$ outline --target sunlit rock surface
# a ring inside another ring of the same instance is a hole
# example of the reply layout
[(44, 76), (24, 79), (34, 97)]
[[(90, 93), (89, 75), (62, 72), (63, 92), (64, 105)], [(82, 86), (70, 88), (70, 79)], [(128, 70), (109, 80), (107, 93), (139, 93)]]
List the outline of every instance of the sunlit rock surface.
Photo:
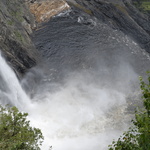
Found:
[(35, 1), (35, 2), (30, 4), (30, 9), (31, 13), (33, 13), (35, 15), (36, 19), (37, 22), (41, 22), (49, 20), (52, 16), (56, 15), (61, 12), (70, 8), (70, 7), (65, 1), (61, 0), (48, 0), (44, 1), (42, 0), (39, 2)]

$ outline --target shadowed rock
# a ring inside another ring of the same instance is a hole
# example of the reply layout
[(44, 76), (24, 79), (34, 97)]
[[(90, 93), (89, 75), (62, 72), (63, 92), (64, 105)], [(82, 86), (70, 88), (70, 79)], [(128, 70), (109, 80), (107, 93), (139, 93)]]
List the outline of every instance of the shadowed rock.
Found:
[(136, 42), (140, 44), (141, 47), (150, 53), (150, 17), (145, 14), (141, 13), (137, 8), (136, 9), (132, 3), (132, 0), (85, 0), (83, 1), (79, 0), (75, 0), (78, 5), (73, 4), (71, 4), (75, 2), (71, 0), (67, 0), (71, 6), (78, 8), (83, 11), (86, 12), (90, 12), (89, 14), (94, 16), (100, 20), (104, 22), (116, 30), (120, 30), (129, 36), (133, 38)]
[(1, 0), (0, 3), (0, 50), (7, 60), (8, 62), (15, 71), (19, 76), (24, 74), (27, 70), (35, 65), (39, 57), (37, 52), (30, 38), (30, 34), (32, 33), (32, 28), (35, 27), (35, 22), (33, 16), (31, 15), (27, 6), (23, 1), (13, 0), (14, 1), (8, 0)]

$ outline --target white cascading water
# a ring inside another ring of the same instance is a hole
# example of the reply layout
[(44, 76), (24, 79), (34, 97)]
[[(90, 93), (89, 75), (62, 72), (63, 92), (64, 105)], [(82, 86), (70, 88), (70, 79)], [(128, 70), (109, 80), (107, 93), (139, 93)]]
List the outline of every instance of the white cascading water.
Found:
[[(3, 95), (7, 96), (9, 100), (7, 102), (18, 107), (21, 110), (29, 113), (29, 118), (31, 121), (31, 125), (32, 125), (41, 129), (45, 138), (43, 145), (41, 149), (44, 150), (48, 150), (51, 145), (53, 150), (94, 150), (106, 150), (111, 143), (114, 138), (118, 138), (121, 133), (127, 128), (128, 115), (125, 114), (126, 104), (126, 93), (125, 93), (114, 88), (108, 86), (104, 86), (101, 82), (97, 83), (96, 79), (93, 79), (91, 73), (74, 73), (66, 80), (65, 84), (61, 85), (56, 84), (54, 85), (56, 90), (52, 90), (48, 89), (48, 82), (43, 78), (43, 87), (35, 92), (32, 96), (33, 98), (29, 98), (23, 90), (18, 80), (13, 71), (7, 64), (0, 54), (0, 75), (3, 81), (8, 86), (4, 91), (0, 89), (0, 100), (2, 104), (6, 104), (3, 100), (4, 96)], [(134, 79), (136, 75), (129, 69), (133, 74)]]
[(7, 99), (9, 101), (3, 101), (4, 105), (5, 104), (9, 103), (14, 105), (19, 108), (22, 108), (22, 106), (24, 107), (29, 102), (29, 98), (28, 97), (25, 93), (23, 89), (22, 89), (18, 80), (14, 72), (8, 65), (4, 59), (2, 57), (0, 53), (0, 76), (2, 79), (5, 85), (6, 86), (4, 91), (3, 92), (0, 88), (0, 94), (1, 102), (3, 99)]

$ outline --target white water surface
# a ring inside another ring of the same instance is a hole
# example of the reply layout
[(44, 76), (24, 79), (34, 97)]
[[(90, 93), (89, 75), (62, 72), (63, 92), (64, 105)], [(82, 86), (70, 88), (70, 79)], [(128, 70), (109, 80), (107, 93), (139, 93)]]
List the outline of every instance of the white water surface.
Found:
[[(32, 126), (37, 127), (41, 129), (45, 138), (42, 148), (42, 150), (48, 150), (51, 145), (53, 150), (96, 150), (106, 150), (111, 143), (114, 138), (118, 138), (123, 131), (127, 129), (130, 118), (126, 111), (127, 104), (126, 99), (128, 93), (130, 89), (120, 87), (120, 80), (118, 77), (118, 83), (114, 84), (109, 84), (108, 80), (101, 79), (101, 74), (94, 75), (93, 71), (77, 72), (72, 73), (64, 80), (63, 84), (49, 82), (49, 78), (44, 77), (41, 72), (41, 81), (39, 85), (32, 89), (32, 96), (28, 93), (29, 95), (26, 94), (13, 71), (7, 64), (4, 59), (0, 55), (0, 82), (6, 85), (6, 86), (0, 89), (0, 99), (2, 104), (9, 103), (18, 107), (22, 111), (29, 113), (29, 117)], [(126, 71), (119, 74), (121, 77), (126, 76), (122, 85), (130, 85), (129, 81), (133, 81), (137, 76), (127, 64), (126, 67)], [(31, 75), (30, 71), (22, 81), (22, 85), (24, 83), (29, 83), (29, 75)], [(34, 69), (39, 75), (39, 70)]]
[[(40, 47), (44, 58), (49, 60), (48, 66), (47, 68), (45, 63), (42, 67), (37, 67), (33, 68), (25, 75), (23, 79), (19, 82), (14, 72), (7, 64), (4, 59), (0, 56), (0, 101), (3, 105), (8, 104), (15, 105), (22, 111), (30, 113), (28, 119), (30, 120), (32, 126), (40, 128), (45, 138), (41, 150), (48, 150), (51, 145), (53, 150), (107, 150), (113, 139), (117, 139), (129, 126), (131, 118), (131, 115), (128, 110), (129, 101), (132, 106), (130, 94), (134, 97), (133, 92), (135, 92), (138, 85), (138, 76), (145, 73), (146, 69), (150, 67), (150, 58), (148, 53), (140, 48), (132, 39), (116, 30), (113, 30), (106, 25), (99, 22), (94, 18), (80, 15), (75, 17), (70, 15), (69, 13), (64, 13), (55, 17), (47, 25), (43, 30), (39, 30), (39, 33), (35, 34), (37, 47)], [(63, 78), (58, 76), (66, 76)]]

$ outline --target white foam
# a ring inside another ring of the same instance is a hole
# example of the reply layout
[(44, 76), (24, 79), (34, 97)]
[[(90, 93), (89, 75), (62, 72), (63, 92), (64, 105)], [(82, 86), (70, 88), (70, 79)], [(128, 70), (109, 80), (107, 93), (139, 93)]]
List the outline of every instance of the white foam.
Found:
[(5, 94), (8, 95), (9, 99), (13, 105), (24, 111), (29, 113), (29, 117), (32, 126), (37, 127), (41, 129), (45, 138), (42, 148), (42, 150), (48, 150), (49, 146), (52, 146), (53, 150), (84, 150), (82, 149), (91, 150), (97, 150), (101, 149), (103, 150), (107, 149), (107, 145), (109, 145), (113, 139), (118, 137), (127, 127), (126, 121), (127, 117), (124, 112), (126, 107), (126, 94), (114, 88), (108, 86), (104, 86), (104, 82), (97, 82), (99, 83), (93, 82), (93, 78), (91, 74), (77, 73), (72, 74), (71, 76), (67, 78), (64, 84), (60, 85), (55, 84), (55, 90), (48, 89), (50, 82), (46, 82), (41, 86), (37, 87), (32, 96), (30, 100), (23, 90), (18, 80), (13, 71), (6, 63), (0, 55), (0, 74), (8, 87)]

